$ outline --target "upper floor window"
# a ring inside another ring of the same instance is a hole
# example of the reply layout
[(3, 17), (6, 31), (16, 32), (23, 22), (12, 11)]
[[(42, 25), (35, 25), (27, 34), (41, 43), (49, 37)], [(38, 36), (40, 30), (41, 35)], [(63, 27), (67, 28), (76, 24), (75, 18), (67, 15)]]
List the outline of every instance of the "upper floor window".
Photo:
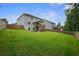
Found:
[(33, 20), (33, 17), (31, 17), (31, 20)]
[(30, 24), (30, 22), (26, 23), (29, 24)]

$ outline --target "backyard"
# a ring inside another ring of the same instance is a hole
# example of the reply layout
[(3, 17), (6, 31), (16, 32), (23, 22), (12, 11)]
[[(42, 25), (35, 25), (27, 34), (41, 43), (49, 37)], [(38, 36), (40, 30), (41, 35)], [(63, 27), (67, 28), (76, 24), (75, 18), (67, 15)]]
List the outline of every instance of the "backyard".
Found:
[(56, 55), (54, 56), (65, 55), (79, 55), (79, 42), (74, 36), (62, 33), (52, 32), (47, 31), (43, 32), (31, 32), (24, 30), (18, 30), (4, 29), (5, 30), (0, 30), (0, 55), (8, 55), (17, 56), (15, 55), (19, 56), (21, 55), (25, 56), (23, 55), (30, 56), (49, 56)]

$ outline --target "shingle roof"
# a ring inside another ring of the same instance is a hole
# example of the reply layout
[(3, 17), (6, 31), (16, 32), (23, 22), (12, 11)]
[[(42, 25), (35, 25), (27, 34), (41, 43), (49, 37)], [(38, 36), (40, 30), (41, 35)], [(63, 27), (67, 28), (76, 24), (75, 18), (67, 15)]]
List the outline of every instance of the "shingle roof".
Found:
[(18, 19), (20, 18), (24, 15), (25, 15), (37, 18), (41, 20), (45, 20), (53, 24), (55, 24), (55, 23), (45, 19), (41, 18), (38, 17), (30, 14), (24, 13), (16, 20), (20, 20)]

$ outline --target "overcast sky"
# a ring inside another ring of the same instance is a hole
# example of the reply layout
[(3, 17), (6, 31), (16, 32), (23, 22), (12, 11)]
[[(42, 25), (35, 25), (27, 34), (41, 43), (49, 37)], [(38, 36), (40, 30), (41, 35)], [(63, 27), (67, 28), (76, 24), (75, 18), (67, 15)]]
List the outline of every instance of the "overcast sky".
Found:
[(16, 4), (18, 3), (14, 4), (16, 3), (12, 4), (11, 3), (9, 4), (0, 4), (0, 18), (6, 18), (7, 19), (9, 23), (15, 23), (16, 22), (18, 17), (24, 13), (26, 13), (34, 15), (38, 17), (46, 19), (56, 23), (57, 24), (59, 22), (63, 25), (66, 19), (66, 17), (64, 11), (66, 6), (64, 5), (66, 4), (61, 4), (53, 3), (55, 4), (49, 3), (24, 3), (26, 4), (22, 3)]

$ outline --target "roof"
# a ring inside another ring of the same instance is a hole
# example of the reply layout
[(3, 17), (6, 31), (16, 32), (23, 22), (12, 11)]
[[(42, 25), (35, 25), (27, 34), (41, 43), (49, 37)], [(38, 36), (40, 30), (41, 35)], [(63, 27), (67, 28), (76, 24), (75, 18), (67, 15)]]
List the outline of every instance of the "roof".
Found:
[(38, 17), (30, 14), (24, 13), (16, 20), (18, 20), (24, 15), (34, 17), (39, 19), (43, 21), (44, 20), (45, 20), (53, 24), (55, 24), (55, 23), (45, 19), (41, 18)]
[(4, 19), (0, 19), (0, 20), (5, 22), (8, 23), (7, 19), (3, 18)]
[(5, 21), (7, 19), (0, 19), (1, 21)]

